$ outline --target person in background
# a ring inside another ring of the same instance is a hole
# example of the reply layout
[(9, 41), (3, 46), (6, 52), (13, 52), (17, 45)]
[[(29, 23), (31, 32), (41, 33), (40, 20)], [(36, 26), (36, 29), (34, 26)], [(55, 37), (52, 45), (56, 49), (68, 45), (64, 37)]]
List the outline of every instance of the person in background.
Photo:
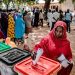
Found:
[(43, 13), (41, 8), (39, 15), (39, 20), (41, 21), (41, 25), (43, 28)]
[(22, 17), (22, 14), (21, 13), (17, 13), (17, 16), (15, 18), (15, 42), (17, 43), (18, 41), (18, 45), (20, 41), (22, 44), (23, 39), (23, 35), (25, 34), (25, 23)]
[(0, 29), (1, 27), (1, 11), (0, 13)]
[(50, 9), (49, 10), (47, 14), (48, 21), (50, 29), (50, 31), (52, 27), (52, 23), (53, 15)]
[(22, 14), (23, 15), (25, 11), (24, 8), (23, 8), (21, 12)]
[(26, 24), (26, 35), (27, 35), (31, 32), (32, 32), (31, 19), (32, 21), (31, 14), (32, 13), (28, 12), (24, 15), (24, 20)]
[(1, 30), (0, 28), (0, 39), (4, 39), (4, 35), (2, 31)]
[[(66, 68), (62, 66), (61, 70), (58, 70), (60, 71), (56, 74), (59, 75), (65, 75), (63, 74), (68, 75), (70, 75), (71, 70), (73, 66), (72, 54), (69, 40), (67, 39), (66, 28), (66, 23), (62, 21), (57, 21), (55, 24), (53, 30), (52, 28), (52, 32), (51, 30), (50, 33), (40, 41), (40, 43), (35, 45), (34, 50), (31, 51), (34, 53), (38, 51), (38, 49), (43, 50), (43, 56), (44, 56), (53, 60), (58, 61), (58, 57), (59, 57), (63, 54), (65, 58), (69, 61), (69, 64)], [(60, 63), (62, 65), (61, 63), (64, 61), (63, 59)]]
[(4, 37), (4, 35), (2, 31), (1, 30), (1, 12), (0, 14), (0, 39), (3, 39)]
[(57, 8), (55, 9), (57, 10), (53, 11), (53, 15), (52, 26), (51, 31), (53, 29), (55, 24), (59, 19), (59, 15), (60, 15)]
[(65, 15), (65, 21), (67, 25), (67, 32), (71, 33), (69, 32), (71, 31), (70, 24), (72, 20), (72, 14), (71, 14), (69, 9), (67, 9), (67, 11)]
[(39, 17), (39, 9), (37, 8), (34, 14), (34, 26), (32, 27), (38, 27)]
[(7, 33), (7, 37), (10, 37), (13, 41), (14, 39), (14, 33), (15, 29), (14, 31), (15, 27), (15, 24), (14, 20), (13, 15), (14, 14), (10, 13), (8, 15), (8, 26)]
[(3, 33), (5, 38), (7, 37), (7, 33), (8, 23), (8, 17), (7, 12), (3, 12), (2, 14), (1, 12), (1, 29)]
[(64, 21), (64, 20), (63, 17), (64, 19), (63, 11), (61, 10), (59, 10), (59, 19), (60, 21)]

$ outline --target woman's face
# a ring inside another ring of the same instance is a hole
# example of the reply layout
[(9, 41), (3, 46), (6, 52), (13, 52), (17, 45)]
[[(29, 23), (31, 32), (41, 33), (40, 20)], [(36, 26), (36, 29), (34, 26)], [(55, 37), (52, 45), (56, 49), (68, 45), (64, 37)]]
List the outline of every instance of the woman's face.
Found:
[(58, 38), (62, 38), (63, 34), (63, 28), (59, 26), (59, 28), (58, 26), (55, 30), (55, 36)]

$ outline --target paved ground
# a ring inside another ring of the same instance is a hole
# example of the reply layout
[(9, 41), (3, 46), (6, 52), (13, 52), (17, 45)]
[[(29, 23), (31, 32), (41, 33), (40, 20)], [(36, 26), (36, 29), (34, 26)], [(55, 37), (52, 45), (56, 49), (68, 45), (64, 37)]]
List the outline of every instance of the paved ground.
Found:
[[(34, 43), (39, 42), (43, 36), (44, 37), (47, 33), (48, 35), (49, 29), (50, 28), (46, 25), (45, 24), (43, 28), (39, 27), (38, 29), (34, 28), (33, 29), (33, 34), (31, 34), (35, 36), (30, 38), (35, 38), (33, 39), (32, 39)], [(70, 39), (72, 51), (74, 63), (75, 63), (75, 27), (74, 23), (72, 24), (71, 25), (71, 33), (67, 33), (68, 37), (69, 41)], [(71, 75), (75, 75), (75, 65), (74, 65), (72, 70)], [(18, 46), (21, 48), (22, 48), (22, 46)], [(31, 45), (33, 45), (32, 42)], [(39, 35), (39, 36), (38, 37), (38, 35)]]

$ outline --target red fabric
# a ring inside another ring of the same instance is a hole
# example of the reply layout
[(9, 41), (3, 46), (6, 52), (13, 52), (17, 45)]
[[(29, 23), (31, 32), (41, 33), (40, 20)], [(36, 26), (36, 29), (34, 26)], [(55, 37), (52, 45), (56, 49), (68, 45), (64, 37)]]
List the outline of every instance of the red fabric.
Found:
[[(58, 58), (61, 54), (65, 54), (64, 55), (68, 60), (72, 59), (72, 55), (70, 46), (70, 42), (67, 40), (66, 29), (66, 24), (64, 22), (60, 21), (57, 21), (59, 22), (55, 22), (57, 23), (55, 24), (53, 29), (46, 37), (42, 39), (40, 43), (36, 45), (34, 49), (37, 50), (39, 49), (37, 48), (42, 48), (44, 51), (43, 55), (48, 58), (55, 60), (57, 60), (57, 56)], [(64, 30), (63, 33), (63, 37), (61, 39), (57, 39), (55, 36), (55, 32), (54, 34), (55, 30), (55, 28), (57, 28), (57, 26), (62, 26)], [(67, 75), (69, 74), (65, 74), (66, 75)], [(64, 75), (64, 74), (63, 72), (63, 75)]]
[(4, 38), (4, 36), (1, 30), (0, 31), (0, 39)]
[(71, 69), (72, 71), (73, 64), (70, 64), (67, 68), (63, 68), (59, 71), (57, 75), (70, 75)]

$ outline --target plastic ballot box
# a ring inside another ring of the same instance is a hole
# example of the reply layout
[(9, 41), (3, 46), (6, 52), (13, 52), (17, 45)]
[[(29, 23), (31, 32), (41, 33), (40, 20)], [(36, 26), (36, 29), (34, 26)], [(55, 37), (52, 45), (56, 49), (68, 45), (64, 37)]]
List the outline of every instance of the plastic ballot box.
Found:
[(28, 58), (18, 63), (14, 66), (14, 72), (15, 70), (18, 74), (19, 75), (56, 75), (56, 74), (61, 67), (60, 63), (59, 63), (55, 61), (42, 56), (41, 56), (39, 60), (36, 65), (33, 65), (31, 57)]
[(18, 48), (11, 48), (11, 49), (7, 51), (0, 54), (0, 69), (1, 75), (19, 75), (13, 70), (13, 66), (17, 63), (30, 56), (30, 52), (26, 51), (27, 50), (22, 50)]

